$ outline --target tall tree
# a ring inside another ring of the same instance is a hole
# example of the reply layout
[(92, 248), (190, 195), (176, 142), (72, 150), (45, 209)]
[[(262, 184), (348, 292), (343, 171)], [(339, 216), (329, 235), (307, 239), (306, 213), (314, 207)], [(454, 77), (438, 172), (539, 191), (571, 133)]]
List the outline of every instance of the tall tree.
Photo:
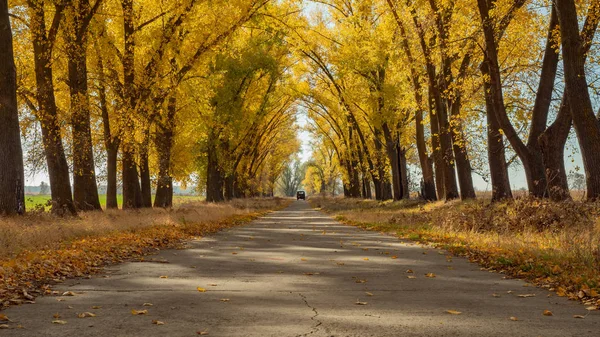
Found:
[(56, 214), (76, 214), (76, 209), (73, 202), (69, 172), (69, 167), (67, 162), (63, 145), (61, 129), (58, 118), (58, 112), (55, 95), (52, 60), (54, 48), (61, 23), (64, 18), (64, 13), (67, 1), (57, 1), (54, 6), (54, 12), (49, 29), (46, 25), (46, 5), (44, 0), (27, 0), (29, 12), (31, 40), (33, 45), (35, 69), (37, 108), (36, 114), (41, 126), (44, 149), (51, 188), (52, 206), (52, 212)]
[(0, 215), (23, 214), (25, 210), (24, 189), (24, 172), (17, 103), (16, 84), (16, 71), (13, 52), (12, 32), (9, 17), (7, 0), (0, 0)]

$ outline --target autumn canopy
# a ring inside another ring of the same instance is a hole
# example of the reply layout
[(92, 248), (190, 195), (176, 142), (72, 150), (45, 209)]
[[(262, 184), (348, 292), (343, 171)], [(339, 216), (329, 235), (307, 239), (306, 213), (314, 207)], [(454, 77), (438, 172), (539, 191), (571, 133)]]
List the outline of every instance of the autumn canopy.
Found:
[(410, 198), (411, 190), (426, 200), (475, 198), (474, 174), (489, 182), (493, 200), (512, 198), (509, 167), (520, 167), (529, 195), (558, 201), (571, 199), (564, 159), (576, 148), (581, 154), (587, 199), (600, 198), (600, 124), (595, 114), (599, 62), (596, 33), (600, 17), (600, 0), (331, 0), (315, 1), (267, 0), (0, 0), (0, 214), (25, 213), (25, 171), (48, 172), (53, 212), (60, 215), (102, 209), (98, 189), (105, 186), (106, 208), (117, 208), (119, 194), (123, 194), (122, 208), (172, 207), (174, 184), (192, 186), (210, 202), (255, 196), (272, 196), (293, 168), (303, 141), (312, 146), (312, 157), (303, 166), (301, 179), (308, 192), (385, 200)]

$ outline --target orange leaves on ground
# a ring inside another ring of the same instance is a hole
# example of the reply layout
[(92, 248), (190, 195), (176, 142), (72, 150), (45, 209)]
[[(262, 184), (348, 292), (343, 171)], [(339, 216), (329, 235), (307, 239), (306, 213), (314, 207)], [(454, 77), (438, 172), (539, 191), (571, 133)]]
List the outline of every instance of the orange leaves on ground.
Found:
[(197, 287), (197, 291), (202, 293), (206, 292), (206, 289), (201, 287)]
[(209, 223), (178, 225), (162, 225), (112, 233), (97, 237), (90, 237), (63, 244), (60, 248), (54, 249), (30, 251), (24, 251), (15, 258), (0, 261), (0, 308), (27, 303), (32, 303), (33, 297), (41, 294), (67, 296), (77, 296), (74, 292), (69, 291), (61, 294), (52, 291), (50, 284), (61, 282), (67, 278), (80, 277), (87, 277), (100, 271), (103, 266), (122, 262), (128, 259), (138, 258), (154, 252), (158, 249), (178, 248), (183, 241), (190, 238), (215, 232), (230, 227), (247, 223), (265, 213), (257, 213), (238, 215), (217, 222)]
[(553, 313), (552, 312), (548, 310), (544, 310), (543, 313), (544, 316), (553, 316)]
[(132, 309), (131, 312), (131, 314), (135, 316), (142, 315), (146, 315), (148, 314), (148, 310), (138, 310)]

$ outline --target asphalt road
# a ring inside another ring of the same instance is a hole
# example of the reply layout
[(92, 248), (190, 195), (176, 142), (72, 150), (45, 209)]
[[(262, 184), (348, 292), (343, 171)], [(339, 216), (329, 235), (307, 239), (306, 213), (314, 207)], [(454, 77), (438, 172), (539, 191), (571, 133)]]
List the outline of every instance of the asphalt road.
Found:
[[(500, 274), (487, 272), (461, 258), (449, 257), (446, 252), (402, 241), (390, 236), (341, 225), (322, 213), (311, 209), (306, 202), (298, 201), (285, 210), (273, 213), (246, 226), (232, 229), (189, 243), (187, 249), (163, 251), (144, 262), (131, 262), (107, 268), (105, 273), (88, 279), (71, 280), (55, 288), (61, 295), (38, 298), (34, 304), (11, 308), (1, 313), (11, 318), (10, 329), (0, 329), (0, 336), (262, 336), (600, 336), (600, 311), (588, 312), (583, 305), (556, 296), (545, 290), (529, 286), (523, 281), (506, 279)], [(133, 315), (131, 310), (147, 310), (147, 314)], [(96, 317), (77, 318), (87, 312)], [(545, 310), (551, 311), (553, 316), (543, 316)], [(584, 319), (575, 319), (573, 315), (583, 315)], [(66, 324), (51, 323), (56, 320)]]

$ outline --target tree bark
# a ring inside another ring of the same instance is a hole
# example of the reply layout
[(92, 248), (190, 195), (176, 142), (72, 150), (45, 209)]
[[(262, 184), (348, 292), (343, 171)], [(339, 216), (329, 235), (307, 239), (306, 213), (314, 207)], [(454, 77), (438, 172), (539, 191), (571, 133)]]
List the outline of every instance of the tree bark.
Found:
[(152, 208), (152, 190), (150, 173), (149, 162), (149, 155), (150, 133), (149, 126), (146, 126), (146, 128), (144, 131), (144, 139), (140, 146), (139, 156), (140, 154), (140, 172), (141, 188), (142, 208)]
[(458, 94), (451, 106), (451, 115), (455, 120), (452, 132), (452, 141), (458, 175), (458, 180), (460, 188), (461, 200), (475, 199), (476, 195), (473, 182), (472, 173), (472, 167), (466, 149), (466, 145), (464, 139), (463, 127), (460, 118), (460, 112), (462, 100), (460, 94)]
[[(486, 105), (487, 128), (488, 150), (488, 160), (492, 185), (492, 201), (498, 201), (506, 199), (513, 199), (505, 153), (505, 148), (503, 136), (498, 120), (496, 118), (490, 84), (484, 80), (484, 93)], [(481, 71), (484, 77), (489, 75), (489, 66), (485, 61), (481, 66)]]
[(117, 192), (117, 175), (118, 153), (120, 144), (120, 140), (118, 136), (113, 136), (110, 119), (106, 94), (103, 58), (102, 57), (98, 46), (96, 43), (96, 51), (98, 54), (98, 94), (103, 126), (103, 133), (105, 149), (107, 154), (107, 158), (106, 167), (107, 175), (106, 208), (109, 209), (118, 209)]
[(573, 121), (581, 150), (586, 174), (587, 194), (587, 200), (597, 200), (600, 196), (600, 126), (594, 114), (589, 94), (585, 70), (584, 46), (580, 37), (576, 7), (573, 0), (554, 1), (560, 23), (561, 41), (563, 49), (563, 59), (567, 98), (569, 104)]
[(68, 18), (67, 33), (68, 77), (70, 96), (72, 136), (73, 166), (73, 194), (75, 205), (78, 209), (86, 211), (91, 210), (101, 210), (96, 179), (91, 130), (90, 107), (88, 91), (87, 50), (87, 29), (92, 13), (87, 0), (78, 0), (71, 3)]
[(38, 118), (40, 122), (42, 131), (42, 138), (51, 188), (52, 206), (52, 213), (59, 215), (76, 214), (76, 209), (73, 201), (69, 173), (69, 169), (64, 150), (55, 97), (51, 59), (55, 40), (63, 14), (64, 6), (57, 5), (55, 14), (49, 32), (46, 31), (44, 1), (36, 0), (29, 0), (28, 5), (31, 9), (30, 13), (31, 19), (30, 26), (33, 44), (36, 84), (37, 90), (36, 97), (38, 104)]
[[(497, 30), (490, 17), (490, 12), (496, 1), (477, 0), (482, 23), (485, 41), (485, 55), (488, 71), (491, 103), (494, 109), (495, 117), (512, 147), (523, 164), (530, 194), (535, 197), (544, 197), (546, 193), (546, 179), (541, 159), (541, 151), (537, 143), (537, 135), (530, 136), (531, 148), (523, 143), (508, 116), (504, 102), (502, 82), (498, 57), (498, 49)], [(532, 131), (540, 133), (544, 130), (538, 125), (546, 125), (548, 110), (539, 105), (532, 120)], [(556, 68), (552, 72), (552, 59), (547, 59), (544, 63), (541, 84), (553, 86)]]
[(158, 153), (159, 169), (154, 207), (169, 208), (173, 207), (173, 179), (171, 173), (171, 156), (174, 139), (176, 104), (176, 99), (173, 95), (168, 101), (167, 112), (164, 120), (157, 124), (157, 134), (155, 138), (155, 145)]
[(21, 214), (25, 213), (23, 156), (20, 135), (16, 89), (16, 71), (13, 52), (12, 32), (9, 17), (7, 0), (0, 0), (0, 216), (4, 215)]
[(225, 181), (224, 173), (220, 167), (218, 152), (219, 152), (218, 145), (219, 139), (214, 129), (209, 135), (207, 154), (208, 154), (207, 167), (206, 197), (208, 202), (221, 202), (225, 200), (224, 195), (224, 185)]
[(134, 114), (136, 114), (136, 100), (137, 102), (135, 83), (135, 35), (133, 0), (122, 0), (121, 3), (123, 11), (124, 47), (122, 61), (123, 65), (124, 79), (123, 83), (124, 91), (124, 98), (125, 114), (122, 118), (123, 137), (121, 141), (122, 151), (122, 174), (123, 196), (123, 208), (132, 208), (134, 209), (142, 207), (142, 198), (139, 177), (135, 157), (135, 143), (133, 135), (135, 131), (134, 126)]
[(401, 170), (396, 149), (396, 142), (393, 138), (391, 131), (387, 123), (384, 123), (382, 129), (383, 127), (384, 136), (386, 143), (386, 151), (389, 159), (392, 173), (393, 198), (397, 201), (402, 199), (404, 195), (401, 176)]

